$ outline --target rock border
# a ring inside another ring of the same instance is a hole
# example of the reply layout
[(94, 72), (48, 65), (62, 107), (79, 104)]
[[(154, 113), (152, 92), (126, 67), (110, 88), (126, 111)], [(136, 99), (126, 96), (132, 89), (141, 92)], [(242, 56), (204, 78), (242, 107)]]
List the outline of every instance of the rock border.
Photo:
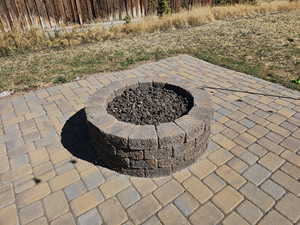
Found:
[[(147, 79), (128, 79), (120, 81), (115, 81), (107, 86), (102, 88), (89, 98), (85, 109), (87, 118), (89, 136), (96, 153), (95, 158), (100, 157), (109, 159), (110, 167), (119, 172), (124, 174), (141, 177), (156, 177), (169, 175), (190, 165), (196, 161), (206, 150), (210, 133), (210, 123), (212, 119), (213, 113), (211, 102), (208, 94), (205, 90), (197, 89), (196, 85), (188, 81), (174, 78), (159, 78)], [(106, 109), (108, 104), (115, 96), (119, 95), (127, 88), (146, 84), (162, 85), (166, 84), (180, 87), (189, 93), (193, 98), (193, 106), (188, 113), (172, 122), (164, 123), (157, 125), (137, 125), (120, 121), (108, 113)]]

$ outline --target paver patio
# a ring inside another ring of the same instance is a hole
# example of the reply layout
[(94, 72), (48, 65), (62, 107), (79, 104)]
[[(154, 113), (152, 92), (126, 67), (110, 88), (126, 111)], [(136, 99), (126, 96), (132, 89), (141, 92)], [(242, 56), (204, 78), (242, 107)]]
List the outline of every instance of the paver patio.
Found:
[[(140, 224), (147, 225), (172, 224), (215, 225), (219, 224), (230, 225), (281, 225), (300, 224), (300, 101), (292, 98), (300, 98), (300, 93), (244, 74), (213, 65), (186, 55), (182, 55), (157, 62), (145, 64), (131, 70), (107, 74), (91, 75), (86, 79), (31, 92), (22, 96), (16, 96), (0, 99), (0, 225), (47, 225), (99, 225)], [(207, 89), (214, 104), (214, 118), (208, 152), (205, 156), (190, 167), (168, 177), (158, 178), (138, 178), (121, 175), (101, 166), (96, 166), (82, 159), (89, 147), (84, 129), (83, 108), (88, 97), (101, 87), (113, 81), (131, 77), (144, 77), (148, 76), (177, 76), (195, 83), (220, 89)], [(289, 97), (284, 98), (224, 90), (235, 89)]]

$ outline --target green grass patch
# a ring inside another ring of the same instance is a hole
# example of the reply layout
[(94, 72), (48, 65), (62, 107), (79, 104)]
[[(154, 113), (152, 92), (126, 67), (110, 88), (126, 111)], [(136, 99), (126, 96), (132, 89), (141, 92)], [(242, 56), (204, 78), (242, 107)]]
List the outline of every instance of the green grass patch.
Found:
[(208, 51), (203, 51), (199, 50), (199, 52), (195, 53), (194, 56), (198, 58), (217, 65), (222, 66), (226, 68), (245, 73), (261, 77), (260, 74), (263, 69), (261, 65), (252, 65), (244, 61), (238, 60), (231, 58), (223, 56), (217, 55)]
[(53, 84), (57, 84), (66, 83), (67, 81), (67, 79), (66, 78), (62, 76), (57, 76), (59, 77), (54, 78), (52, 82)]

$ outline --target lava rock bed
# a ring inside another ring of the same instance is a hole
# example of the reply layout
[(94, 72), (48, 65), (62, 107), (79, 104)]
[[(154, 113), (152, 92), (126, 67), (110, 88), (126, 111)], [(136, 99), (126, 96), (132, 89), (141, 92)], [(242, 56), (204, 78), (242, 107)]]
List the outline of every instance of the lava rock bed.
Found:
[(115, 97), (112, 101), (108, 103), (107, 108), (107, 112), (109, 113), (119, 120), (132, 123), (139, 125), (153, 124), (155, 125), (168, 122), (174, 121), (178, 118), (184, 115), (189, 111), (192, 106), (192, 97), (182, 89), (176, 88), (170, 85), (168, 86), (160, 86), (144, 85), (133, 88), (129, 88), (123, 91), (121, 95)]

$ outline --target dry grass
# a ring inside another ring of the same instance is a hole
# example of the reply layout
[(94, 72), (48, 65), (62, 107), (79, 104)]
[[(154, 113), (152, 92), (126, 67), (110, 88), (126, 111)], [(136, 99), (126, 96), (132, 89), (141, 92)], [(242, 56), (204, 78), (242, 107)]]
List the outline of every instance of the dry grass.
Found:
[(88, 74), (125, 69), (136, 64), (150, 60), (154, 60), (183, 53), (192, 55), (201, 59), (239, 71), (254, 75), (268, 80), (281, 83), (287, 86), (292, 85), (300, 90), (300, 86), (289, 82), (300, 77), (300, 9), (295, 11), (275, 13), (262, 16), (222, 21), (217, 21), (201, 26), (183, 29), (170, 30), (163, 32), (142, 33), (125, 35), (120, 38), (109, 38), (105, 41), (80, 45), (62, 49), (46, 49), (42, 51), (11, 55), (0, 59), (0, 90), (14, 90), (20, 92), (73, 80), (77, 77), (83, 77)]
[(162, 17), (163, 18), (154, 17), (148, 18), (150, 19), (145, 18), (145, 20), (138, 23), (129, 24), (124, 26), (119, 27), (120, 31), (128, 33), (135, 32), (137, 33), (146, 32), (163, 31), (171, 29), (199, 26), (200, 25), (206, 24), (216, 20), (235, 19), (245, 17), (251, 17), (279, 11), (288, 11), (300, 8), (300, 2), (282, 1), (274, 1), (272, 2), (263, 2), (256, 5), (246, 5), (240, 4), (228, 6), (203, 7), (195, 8), (189, 11), (183, 11), (179, 13)]
[(256, 5), (245, 5), (223, 6), (215, 7), (211, 8), (211, 10), (213, 15), (216, 20), (220, 20), (236, 18), (245, 17), (251, 17), (279, 11), (289, 11), (295, 9), (299, 9), (300, 7), (300, 2), (284, 1), (275, 1), (271, 2), (261, 2), (260, 4)]
[(234, 19), (246, 17), (254, 17), (260, 15), (264, 15), (271, 12), (295, 10), (300, 8), (300, 2), (280, 1), (276, 1), (268, 3), (260, 3), (256, 5), (239, 5), (227, 6), (205, 7), (195, 8), (190, 11), (183, 11), (179, 13), (162, 17), (160, 18), (154, 16), (145, 18), (139, 22), (113, 27), (109, 29), (105, 29), (101, 27), (90, 28), (83, 31), (81, 27), (76, 26), (70, 31), (63, 30), (58, 32), (53, 32), (46, 36), (41, 30), (35, 29), (25, 32), (14, 31), (5, 33), (0, 33), (0, 56), (7, 56), (16, 53), (22, 53), (30, 51), (36, 51), (51, 48), (63, 48), (82, 44), (123, 38), (129, 34), (151, 33), (160, 31), (164, 31), (192, 27), (207, 24), (216, 20), (221, 20)]

